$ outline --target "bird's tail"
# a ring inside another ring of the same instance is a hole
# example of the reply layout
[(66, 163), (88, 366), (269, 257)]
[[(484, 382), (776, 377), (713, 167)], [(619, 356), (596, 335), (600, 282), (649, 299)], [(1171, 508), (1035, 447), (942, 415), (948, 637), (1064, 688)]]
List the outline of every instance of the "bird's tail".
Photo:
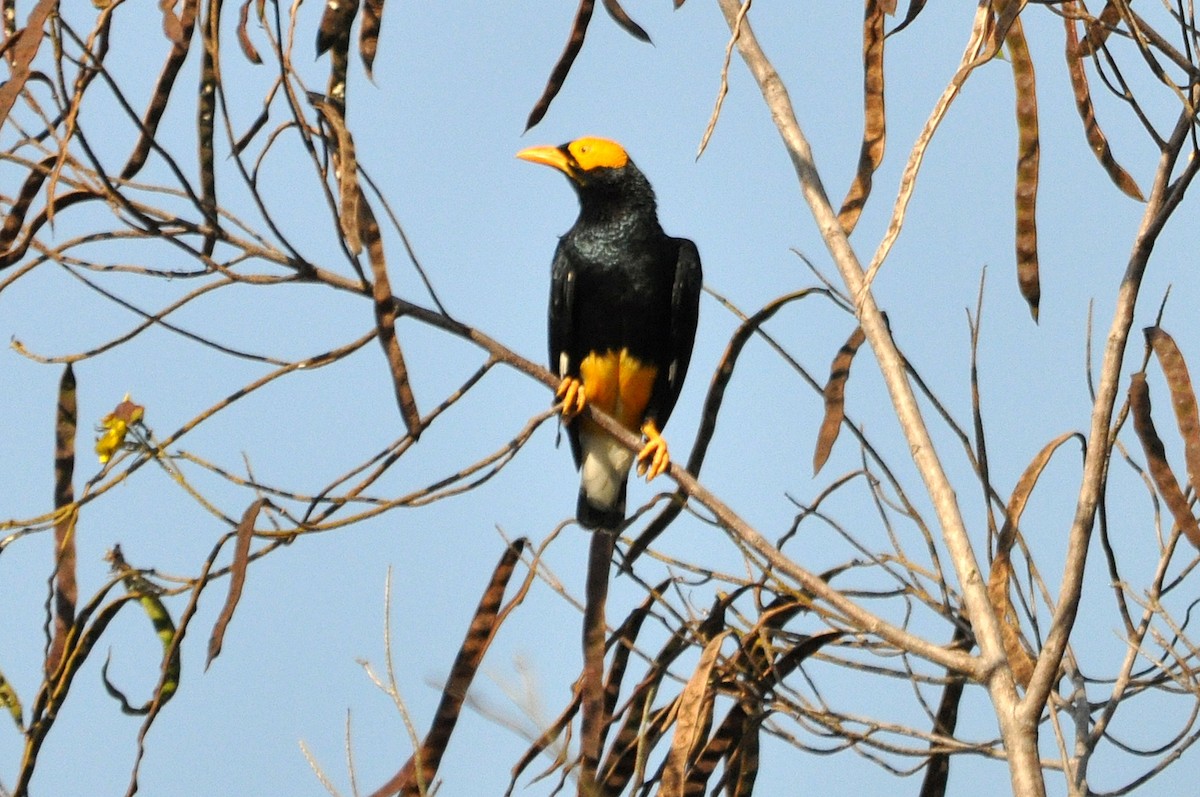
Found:
[(577, 509), (577, 520), (584, 528), (616, 530), (625, 518), (627, 483), (628, 475), (634, 460), (634, 454), (626, 449), (604, 431), (584, 426), (580, 432), (580, 441), (583, 454), (581, 465), (581, 483)]
[(614, 530), (618, 528), (625, 519), (627, 485), (622, 482), (616, 502), (609, 506), (599, 506), (591, 502), (583, 488), (579, 491), (576, 514), (579, 524), (587, 529)]

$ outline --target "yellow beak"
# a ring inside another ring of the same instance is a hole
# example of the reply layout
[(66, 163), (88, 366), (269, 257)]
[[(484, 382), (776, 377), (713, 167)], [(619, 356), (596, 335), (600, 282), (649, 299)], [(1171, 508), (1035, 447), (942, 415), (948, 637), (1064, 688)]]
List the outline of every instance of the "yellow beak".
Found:
[(522, 150), (516, 154), (517, 158), (531, 162), (550, 166), (561, 171), (568, 176), (573, 176), (572, 165), (568, 157), (560, 148), (552, 146), (537, 146)]

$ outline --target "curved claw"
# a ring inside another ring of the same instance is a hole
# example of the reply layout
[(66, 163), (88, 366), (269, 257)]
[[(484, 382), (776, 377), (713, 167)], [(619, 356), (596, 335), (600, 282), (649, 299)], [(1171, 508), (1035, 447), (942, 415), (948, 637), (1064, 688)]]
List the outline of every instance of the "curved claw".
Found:
[(653, 420), (647, 420), (643, 425), (641, 431), (648, 441), (637, 456), (639, 475), (645, 476), (646, 480), (650, 481), (667, 470), (670, 466), (670, 459), (667, 443), (658, 430)]
[(568, 376), (563, 378), (556, 392), (556, 397), (561, 401), (562, 415), (565, 420), (571, 420), (582, 412), (586, 405), (586, 397), (583, 383), (575, 377)]

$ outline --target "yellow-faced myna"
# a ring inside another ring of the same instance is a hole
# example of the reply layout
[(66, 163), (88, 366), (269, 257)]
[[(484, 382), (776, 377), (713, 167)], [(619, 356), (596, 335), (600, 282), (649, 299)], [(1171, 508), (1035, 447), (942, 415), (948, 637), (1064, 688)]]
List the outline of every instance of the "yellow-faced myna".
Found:
[(647, 442), (636, 458), (641, 472), (650, 480), (669, 467), (668, 448), (660, 433), (677, 401), (689, 363), (697, 325), (702, 276), (698, 251), (692, 241), (665, 235), (657, 219), (655, 197), (649, 182), (618, 143), (601, 138), (584, 138), (556, 147), (534, 147), (520, 151), (516, 157), (554, 167), (566, 174), (579, 197), (580, 215), (572, 228), (560, 240), (553, 260), (549, 317), (550, 368), (562, 379), (558, 390), (576, 464), (582, 473), (576, 518), (586, 528), (616, 529), (624, 519), (627, 477), (635, 456), (589, 419), (577, 417), (587, 403), (603, 409), (630, 430), (641, 432)]

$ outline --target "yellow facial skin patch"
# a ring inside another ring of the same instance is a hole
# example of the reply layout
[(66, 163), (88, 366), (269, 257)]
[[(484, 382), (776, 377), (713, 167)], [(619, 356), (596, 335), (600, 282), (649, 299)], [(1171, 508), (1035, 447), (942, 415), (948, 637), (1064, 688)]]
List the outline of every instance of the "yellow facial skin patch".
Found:
[(524, 149), (517, 153), (516, 157), (530, 162), (549, 166), (562, 172), (575, 182), (582, 184), (587, 174), (595, 169), (620, 169), (630, 162), (628, 155), (621, 145), (608, 139), (592, 137), (584, 137), (569, 143), (565, 148), (550, 146), (537, 146)]
[(597, 168), (611, 168), (618, 169), (624, 167), (629, 161), (628, 155), (622, 146), (616, 142), (608, 139), (588, 137), (575, 140), (566, 147), (580, 169), (585, 172)]

